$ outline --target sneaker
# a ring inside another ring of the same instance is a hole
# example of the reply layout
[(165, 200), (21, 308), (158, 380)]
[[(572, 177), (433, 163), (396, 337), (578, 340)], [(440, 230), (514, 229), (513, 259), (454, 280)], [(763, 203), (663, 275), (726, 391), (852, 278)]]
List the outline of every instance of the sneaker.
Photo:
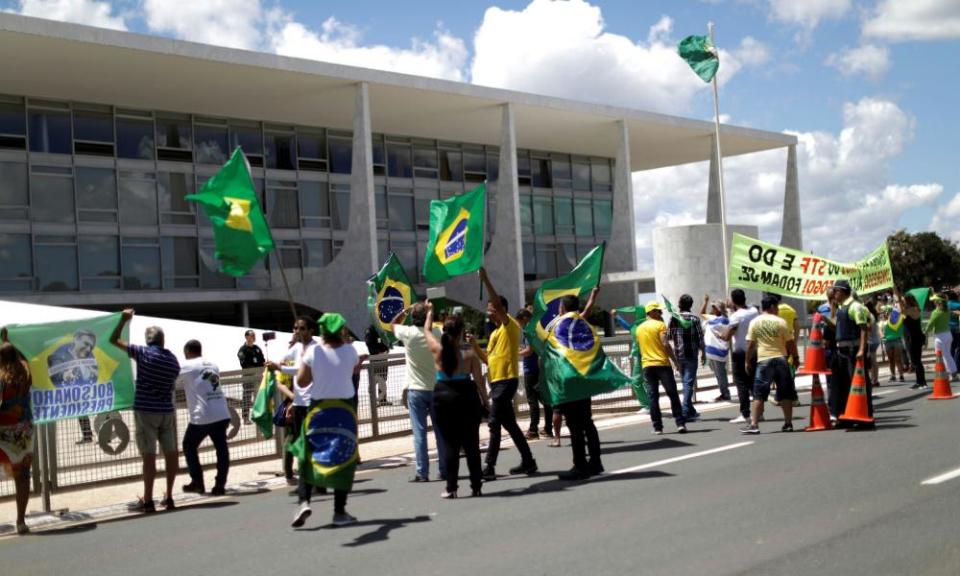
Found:
[(781, 432), (785, 432), (786, 433), (791, 432), (795, 431), (794, 430), (792, 423), (789, 422), (784, 424), (781, 428)]
[(308, 502), (303, 502), (300, 506), (294, 517), (293, 521), (290, 525), (295, 528), (303, 526), (307, 518), (312, 514), (312, 510)]
[(899, 378), (899, 382), (904, 382), (904, 377), (902, 373)]
[(915, 390), (920, 388), (921, 387), (920, 384), (914, 384), (909, 387), (911, 390)]
[(333, 525), (337, 527), (340, 527), (352, 524), (357, 522), (357, 518), (345, 512), (341, 513), (334, 513), (332, 521)]
[(566, 481), (574, 481), (585, 480), (589, 478), (591, 474), (587, 471), (574, 467), (567, 471), (558, 474), (558, 479)]
[(650, 413), (650, 409), (648, 408), (643, 407), (637, 411), (636, 414), (642, 416), (648, 416)]
[(594, 476), (602, 474), (605, 470), (601, 462), (597, 461), (592, 461), (588, 464), (590, 475)]
[(440, 495), (441, 499), (456, 499), (457, 497), (457, 493), (454, 489), (454, 491), (445, 490)]
[(680, 434), (685, 434), (687, 433), (687, 429), (685, 425), (682, 425), (678, 427), (677, 432)]
[(524, 437), (529, 440), (532, 440), (539, 439), (539, 433), (535, 430), (530, 430), (525, 433)]
[(482, 477), (485, 481), (496, 481), (497, 477), (494, 467), (488, 465), (483, 468), (481, 473)]
[(757, 426), (749, 425), (744, 427), (739, 430), (741, 434), (758, 434), (761, 432)]
[(205, 490), (203, 485), (195, 482), (191, 482), (182, 486), (182, 491), (186, 493), (191, 493), (204, 494)]
[(742, 415), (738, 415), (737, 417), (730, 420), (729, 419), (729, 423), (739, 424), (742, 423), (747, 423), (748, 419)]
[(168, 511), (173, 510), (176, 508), (174, 500), (172, 496), (168, 496), (161, 501), (161, 505)]
[(653, 429), (651, 433), (654, 435), (658, 435), (659, 436), (663, 435), (663, 430), (661, 429)]
[(527, 462), (523, 462), (518, 466), (509, 469), (509, 473), (512, 475), (521, 474), (531, 475), (535, 474), (538, 470), (537, 462), (532, 459)]
[(225, 496), (226, 492), (224, 487), (216, 486), (209, 492), (213, 496)]
[(472, 489), (471, 492), (471, 496), (474, 497), (481, 497), (482, 495), (481, 489), (477, 488), (478, 489)]
[[(887, 382), (892, 383), (896, 382), (896, 378), (895, 376), (890, 376), (889, 381)], [(901, 379), (902, 381), (902, 376)]]
[(427, 478), (423, 476), (417, 475), (415, 476), (408, 481), (411, 483), (418, 483), (429, 482), (428, 478)]
[(133, 512), (137, 512), (145, 514), (150, 514), (156, 512), (155, 504), (153, 500), (151, 500), (148, 502), (138, 497), (137, 502), (131, 504), (127, 507), (129, 511)]
[(697, 413), (689, 416), (684, 416), (684, 421), (689, 422), (696, 422), (700, 420), (701, 416), (701, 414)]

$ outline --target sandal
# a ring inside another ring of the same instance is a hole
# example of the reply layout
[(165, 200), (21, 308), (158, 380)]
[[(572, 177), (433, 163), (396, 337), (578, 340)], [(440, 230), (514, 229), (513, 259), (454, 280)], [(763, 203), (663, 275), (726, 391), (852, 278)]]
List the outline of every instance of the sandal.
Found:
[(19, 535), (24, 535), (29, 533), (30, 531), (26, 523), (17, 523), (16, 526), (16, 533)]
[(548, 444), (548, 447), (561, 447), (561, 440), (557, 437), (556, 439)]
[(128, 510), (132, 512), (137, 512), (145, 514), (156, 513), (155, 501), (151, 500), (149, 502), (145, 501), (142, 497), (138, 496), (136, 502), (128, 505)]

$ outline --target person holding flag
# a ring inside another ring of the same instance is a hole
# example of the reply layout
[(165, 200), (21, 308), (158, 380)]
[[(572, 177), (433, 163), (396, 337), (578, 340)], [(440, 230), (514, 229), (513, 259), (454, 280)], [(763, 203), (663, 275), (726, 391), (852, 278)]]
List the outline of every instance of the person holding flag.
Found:
[(886, 305), (883, 309), (882, 334), (883, 346), (889, 362), (890, 382), (895, 382), (898, 368), (900, 374), (899, 378), (900, 382), (904, 382), (904, 374), (905, 370), (903, 360), (904, 347), (903, 342), (903, 316), (895, 305)]
[(684, 435), (687, 431), (686, 424), (671, 363), (679, 374), (680, 365), (669, 341), (667, 328), (663, 320), (661, 304), (654, 300), (645, 305), (646, 320), (637, 328), (635, 337), (638, 348), (643, 351), (642, 364), (651, 406), (651, 419), (654, 435), (663, 435), (662, 413), (659, 403), (659, 387), (662, 385), (670, 400), (672, 413), (679, 433)]
[[(631, 340), (630, 354), (631, 362), (631, 385), (634, 395), (640, 406), (639, 415), (649, 415), (650, 409), (650, 402), (646, 390), (646, 384), (643, 376), (642, 361), (642, 352), (637, 344), (636, 337), (636, 328), (646, 320), (645, 308), (641, 306), (631, 306), (616, 309), (614, 319), (623, 328), (629, 331)], [(620, 314), (631, 314), (635, 317), (633, 323), (628, 322)]]

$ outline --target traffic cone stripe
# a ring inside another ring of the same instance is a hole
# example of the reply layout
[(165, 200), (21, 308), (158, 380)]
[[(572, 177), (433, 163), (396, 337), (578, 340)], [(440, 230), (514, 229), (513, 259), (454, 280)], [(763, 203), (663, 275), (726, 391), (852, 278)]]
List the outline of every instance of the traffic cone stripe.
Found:
[(862, 358), (857, 360), (856, 366), (844, 414), (840, 416), (840, 420), (844, 420), (867, 423), (873, 423), (874, 419), (869, 414), (868, 404), (869, 400), (866, 391), (866, 382), (864, 374), (864, 362)]
[(929, 400), (948, 400), (958, 397), (952, 393), (949, 377), (947, 375), (946, 368), (944, 364), (942, 352), (939, 347), (936, 350), (935, 375), (933, 393), (926, 398)]
[(803, 365), (797, 374), (801, 375), (810, 374), (823, 374), (828, 375), (832, 373), (826, 363), (825, 350), (824, 352), (822, 338), (823, 316), (818, 312), (814, 317), (814, 321), (811, 329), (810, 340), (805, 351), (805, 356)]
[(832, 428), (832, 424), (828, 410), (825, 402), (823, 390), (820, 384), (819, 376), (815, 374), (813, 377), (812, 393), (810, 416), (810, 425), (804, 431), (817, 431), (828, 430)]

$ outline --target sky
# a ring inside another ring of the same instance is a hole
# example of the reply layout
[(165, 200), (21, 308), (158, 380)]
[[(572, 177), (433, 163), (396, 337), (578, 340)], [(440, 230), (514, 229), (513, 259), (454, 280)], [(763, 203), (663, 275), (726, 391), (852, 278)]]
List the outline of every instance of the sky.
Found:
[[(0, 0), (0, 10), (166, 37), (414, 74), (712, 120), (712, 92), (676, 54), (676, 45), (685, 35), (706, 33), (708, 21), (714, 22), (720, 55), (720, 109), (723, 122), (797, 135), (804, 246), (821, 256), (850, 261), (865, 255), (894, 230), (935, 231), (960, 242), (960, 172), (955, 135), (960, 131), (955, 63), (960, 62), (960, 0), (617, 0), (436, 1), (180, 0)], [(705, 221), (708, 164), (699, 163), (633, 174), (639, 269), (652, 268), (651, 230), (656, 227)], [(758, 225), (762, 240), (779, 242), (786, 158), (785, 149), (726, 159), (723, 163), (729, 223)]]

